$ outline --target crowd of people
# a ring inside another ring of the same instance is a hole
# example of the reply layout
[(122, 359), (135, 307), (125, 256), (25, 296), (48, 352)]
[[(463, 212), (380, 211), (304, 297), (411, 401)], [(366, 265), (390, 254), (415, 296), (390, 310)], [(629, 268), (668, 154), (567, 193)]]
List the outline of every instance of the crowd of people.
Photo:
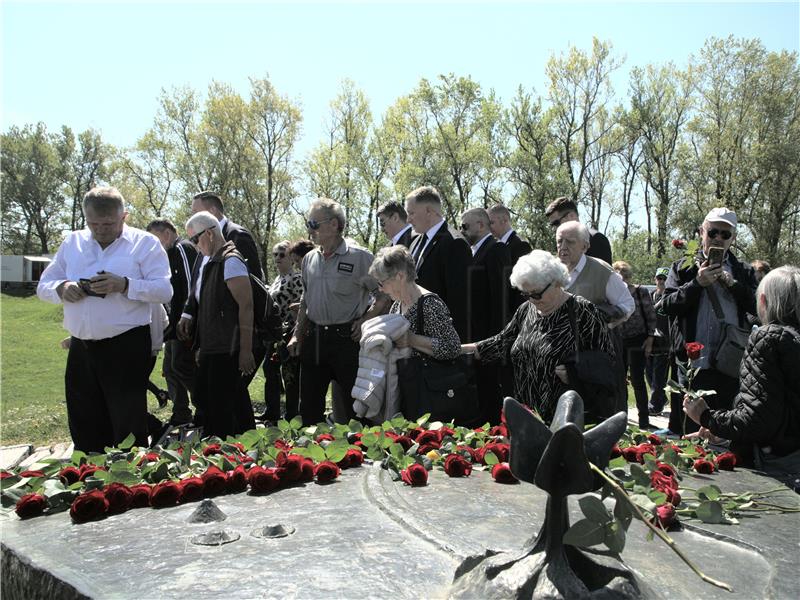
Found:
[[(632, 282), (633, 267), (625, 261), (613, 262), (608, 238), (580, 221), (577, 204), (569, 198), (557, 198), (546, 209), (555, 252), (532, 248), (513, 228), (511, 211), (503, 205), (465, 210), (456, 229), (446, 223), (444, 201), (436, 189), (427, 185), (379, 208), (375, 216), (387, 242), (376, 256), (346, 236), (347, 218), (342, 206), (324, 197), (311, 202), (305, 224), (309, 239), (277, 242), (270, 253), (278, 276), (266, 283), (257, 244), (248, 230), (226, 218), (222, 197), (210, 191), (194, 195), (184, 237), (170, 220), (153, 220), (144, 231), (126, 225), (125, 201), (115, 188), (94, 188), (83, 198), (87, 229), (70, 233), (41, 279), (37, 292), (42, 300), (64, 304), (64, 325), (70, 334), (65, 380), (69, 426), (76, 449), (99, 453), (133, 433), (139, 446), (155, 441), (145, 397), (154, 354), (164, 347), (163, 371), (173, 409), (170, 426), (193, 425), (220, 439), (253, 428), (257, 420), (269, 423), (299, 415), (304, 423), (364, 421), (379, 422), (399, 411), (411, 420), (427, 410), (423, 398), (412, 396), (396, 375), (414, 356), (445, 365), (469, 355), (469, 382), (478, 390), (474, 425), (500, 422), (503, 397), (513, 396), (550, 422), (560, 395), (574, 389), (584, 397), (588, 422), (597, 422), (627, 407), (629, 373), (641, 429), (651, 428), (650, 417), (670, 406), (670, 431), (728, 441), (755, 465), (800, 473), (800, 370), (796, 358), (800, 345), (800, 270), (789, 265), (771, 271), (765, 261), (743, 262), (735, 254), (737, 215), (725, 207), (712, 208), (698, 228), (699, 251), (655, 271), (653, 292)], [(254, 414), (248, 388), (262, 362), (266, 381), (264, 414)], [(663, 391), (670, 376), (682, 385), (716, 392), (698, 403)], [(263, 296), (280, 327), (267, 330), (259, 325)], [(735, 333), (753, 331), (735, 359)], [(326, 414), (329, 389), (332, 412)]]

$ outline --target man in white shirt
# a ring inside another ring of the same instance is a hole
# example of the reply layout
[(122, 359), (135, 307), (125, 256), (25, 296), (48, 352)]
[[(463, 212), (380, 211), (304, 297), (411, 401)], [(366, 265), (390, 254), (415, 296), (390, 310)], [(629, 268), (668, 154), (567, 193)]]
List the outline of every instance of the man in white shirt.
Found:
[(114, 446), (133, 432), (137, 445), (147, 445), (147, 419), (146, 390), (151, 352), (150, 328), (152, 303), (168, 303), (172, 294), (168, 259), (158, 239), (151, 234), (125, 225), (124, 198), (114, 187), (96, 187), (84, 196), (83, 207), (88, 229), (72, 232), (61, 245), (54, 259), (43, 273), (36, 294), (44, 301), (64, 304), (64, 326), (72, 336), (66, 367), (65, 381), (67, 410), (71, 435), (76, 449), (86, 452), (103, 452), (106, 446)]

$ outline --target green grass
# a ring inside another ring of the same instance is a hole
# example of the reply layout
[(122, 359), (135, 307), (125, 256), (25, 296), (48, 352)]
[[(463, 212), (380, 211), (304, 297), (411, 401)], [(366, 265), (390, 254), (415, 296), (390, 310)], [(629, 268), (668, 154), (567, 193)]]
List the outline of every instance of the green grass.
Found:
[[(60, 347), (60, 341), (68, 335), (62, 326), (62, 306), (44, 303), (34, 296), (16, 297), (3, 294), (0, 298), (0, 445), (27, 443), (39, 445), (70, 441), (64, 396), (64, 374), (67, 352)], [(263, 375), (260, 371), (250, 386), (251, 397), (259, 412), (263, 410), (264, 384)], [(171, 404), (160, 410), (156, 401), (148, 392), (148, 409), (162, 420), (168, 419), (171, 414)], [(165, 388), (166, 384), (161, 376), (161, 360), (160, 357), (151, 378), (160, 387)]]

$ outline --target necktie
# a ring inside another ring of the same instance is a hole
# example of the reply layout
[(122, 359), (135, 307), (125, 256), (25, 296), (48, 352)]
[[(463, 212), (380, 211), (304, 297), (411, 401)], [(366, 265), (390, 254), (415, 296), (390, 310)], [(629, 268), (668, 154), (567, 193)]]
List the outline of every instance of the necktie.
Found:
[(419, 243), (416, 248), (413, 257), (416, 265), (418, 264), (423, 250), (426, 244), (428, 238), (426, 234), (423, 234), (419, 241)]

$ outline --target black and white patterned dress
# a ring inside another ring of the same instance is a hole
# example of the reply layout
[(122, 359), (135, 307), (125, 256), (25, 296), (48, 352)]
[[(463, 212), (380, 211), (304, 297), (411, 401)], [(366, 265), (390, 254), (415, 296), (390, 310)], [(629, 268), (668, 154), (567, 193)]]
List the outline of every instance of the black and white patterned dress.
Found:
[(573, 304), (582, 350), (599, 349), (614, 355), (613, 345), (609, 337), (607, 327), (599, 312), (590, 302), (579, 296), (573, 296), (550, 315), (541, 315), (531, 302), (524, 302), (518, 309), (504, 330), (492, 337), (477, 343), (481, 362), (498, 362), (510, 356), (513, 367), (515, 383), (515, 395), (517, 400), (535, 409), (547, 423), (552, 419), (558, 398), (571, 388), (562, 382), (555, 373), (555, 367), (560, 364), (575, 351), (575, 341), (569, 317), (569, 305)]
[[(431, 338), (433, 357), (438, 360), (452, 360), (460, 354), (460, 340), (452, 322), (451, 316), (447, 307), (438, 295), (431, 293), (426, 295), (423, 306), (424, 314), (424, 330), (422, 335)], [(415, 333), (417, 322), (417, 303), (413, 303), (403, 315), (410, 323), (410, 331)], [(390, 312), (394, 314), (400, 314), (400, 303), (396, 301), (392, 304)], [(420, 355), (418, 351), (414, 350), (414, 355)]]
[(288, 310), (291, 304), (300, 302), (303, 290), (302, 280), (300, 272), (293, 271), (285, 275), (278, 275), (269, 287), (269, 293), (278, 311), (285, 328), (293, 328), (294, 324), (294, 315)]

